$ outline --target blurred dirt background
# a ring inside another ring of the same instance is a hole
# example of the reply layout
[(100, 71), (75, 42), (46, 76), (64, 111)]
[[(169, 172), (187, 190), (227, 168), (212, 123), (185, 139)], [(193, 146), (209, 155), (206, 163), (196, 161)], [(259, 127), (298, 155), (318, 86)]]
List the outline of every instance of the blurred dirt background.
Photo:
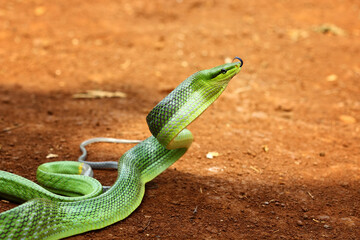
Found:
[[(231, 82), (219, 100), (189, 127), (195, 137), (195, 143), (184, 157), (149, 184), (141, 206), (125, 220), (104, 229), (69, 238), (71, 239), (360, 239), (360, 234), (360, 56), (360, 2), (355, 0), (314, 1), (260, 0), (203, 1), (199, 0), (155, 1), (76, 0), (50, 1), (3, 1), (0, 6), (0, 168), (34, 180), (37, 166), (44, 162), (62, 160), (76, 160), (79, 155), (79, 144), (88, 138), (102, 136), (135, 139), (145, 139), (150, 135), (145, 120), (147, 113), (178, 84), (194, 72), (219, 65), (239, 55), (244, 61), (243, 70)], [(89, 147), (91, 160), (117, 160), (131, 145), (99, 144)], [(116, 98), (78, 99), (72, 96), (88, 90), (98, 90), (125, 93)], [(116, 178), (116, 171), (96, 171), (95, 177), (105, 184), (111, 184)], [(17, 205), (1, 200), (0, 211), (7, 210)], [(205, 156), (210, 152), (217, 152), (219, 156), (210, 159)]]

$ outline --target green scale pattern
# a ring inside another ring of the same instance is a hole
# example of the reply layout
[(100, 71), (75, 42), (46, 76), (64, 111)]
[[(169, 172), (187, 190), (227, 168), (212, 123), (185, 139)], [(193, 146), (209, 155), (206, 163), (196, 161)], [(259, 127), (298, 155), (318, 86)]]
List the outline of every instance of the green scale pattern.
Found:
[[(44, 198), (56, 201), (66, 201), (66, 202), (83, 200), (88, 198), (95, 197), (102, 192), (102, 185), (94, 178), (82, 175), (71, 175), (67, 174), (64, 178), (64, 174), (50, 173), (43, 170), (46, 164), (42, 164), (37, 171), (37, 178), (42, 186), (39, 185), (21, 176), (0, 170), (0, 197), (14, 201), (19, 203), (37, 198)], [(55, 194), (56, 190), (52, 189), (50, 191), (43, 187), (48, 186), (59, 186), (71, 188), (73, 190), (75, 185), (78, 192), (84, 194), (79, 196), (70, 191), (66, 194), (71, 196), (71, 197)], [(56, 163), (66, 163), (68, 167), (69, 165), (78, 166), (78, 162), (68, 162), (53, 162)], [(63, 167), (60, 167), (62, 173), (66, 172)]]
[[(186, 152), (192, 141), (192, 136), (184, 139), (184, 135), (179, 136), (185, 144), (174, 141), (173, 145), (169, 144), (173, 139), (205, 110), (209, 105), (213, 103), (224, 90), (231, 78), (239, 72), (242, 65), (242, 62), (224, 64), (211, 69), (201, 71), (194, 74), (188, 78), (182, 83), (153, 109), (147, 117), (148, 126), (153, 135), (126, 152), (119, 160), (118, 178), (112, 187), (104, 193), (88, 199), (79, 200), (70, 197), (71, 202), (66, 202), (60, 197), (45, 196), (40, 193), (31, 193), (31, 191), (43, 191), (29, 181), (10, 173), (0, 171), (0, 196), (10, 199), (20, 198), (25, 201), (34, 197), (36, 198), (10, 210), (0, 214), (0, 239), (58, 239), (92, 230), (99, 229), (126, 218), (140, 205), (145, 189), (145, 183), (152, 180), (176, 161)], [(49, 181), (61, 182), (50, 177)], [(175, 149), (168, 151), (167, 146)]]
[(225, 89), (229, 80), (220, 84), (214, 84), (201, 79), (202, 77), (201, 72), (197, 72), (189, 77), (177, 87), (166, 97), (153, 108), (146, 118), (150, 131), (158, 140), (163, 146), (167, 146), (172, 139), (175, 138), (178, 133), (194, 120), (214, 102), (221, 94)]
[(145, 183), (151, 180), (172, 164), (186, 152), (185, 148), (169, 150), (160, 145), (158, 141), (153, 137), (149, 137), (124, 154), (119, 161), (118, 178), (114, 185), (105, 193), (97, 197), (85, 200), (73, 202), (58, 202), (45, 199), (35, 199), (27, 202), (15, 208), (0, 214), (0, 239), (56, 239), (68, 236), (70, 231), (72, 235), (86, 231), (102, 228), (125, 218), (138, 207), (144, 194)]
[(183, 103), (185, 103), (194, 89), (193, 84), (192, 78), (196, 73), (191, 76), (184, 81), (177, 87), (168, 95), (153, 108), (147, 116), (146, 119), (149, 129), (153, 136), (157, 137), (157, 136), (161, 130), (166, 124), (172, 116), (176, 113)]

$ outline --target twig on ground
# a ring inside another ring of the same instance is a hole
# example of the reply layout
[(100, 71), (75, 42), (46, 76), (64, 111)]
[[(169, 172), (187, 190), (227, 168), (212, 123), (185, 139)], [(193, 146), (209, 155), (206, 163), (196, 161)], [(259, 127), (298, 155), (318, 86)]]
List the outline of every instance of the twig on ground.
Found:
[(145, 227), (139, 230), (138, 232), (142, 233), (143, 232), (147, 229), (151, 222), (151, 218), (150, 218)]
[(9, 127), (7, 127), (1, 130), (0, 133), (3, 133), (8, 132), (15, 129), (19, 128), (23, 126), (23, 124), (18, 124), (20, 125), (16, 125)]

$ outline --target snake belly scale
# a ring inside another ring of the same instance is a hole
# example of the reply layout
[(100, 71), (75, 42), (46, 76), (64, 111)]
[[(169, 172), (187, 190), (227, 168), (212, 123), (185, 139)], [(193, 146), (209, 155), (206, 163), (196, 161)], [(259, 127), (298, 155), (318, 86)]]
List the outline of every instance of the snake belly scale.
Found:
[[(118, 176), (116, 182), (105, 192), (101, 193), (101, 185), (94, 180), (88, 187), (89, 191), (74, 190), (68, 189), (64, 192), (57, 190), (62, 196), (49, 191), (70, 183), (61, 181), (62, 177), (56, 173), (52, 173), (53, 169), (61, 168), (56, 165), (50, 167), (40, 166), (42, 170), (52, 172), (48, 175), (38, 170), (38, 176), (59, 185), (55, 187), (48, 185), (44, 188), (26, 179), (11, 173), (0, 171), (0, 197), (20, 202), (26, 202), (10, 210), (0, 213), (0, 239), (59, 239), (92, 230), (99, 229), (119, 221), (130, 215), (140, 204), (145, 191), (145, 183), (152, 180), (176, 161), (185, 153), (191, 144), (193, 137), (190, 131), (185, 128), (202, 113), (208, 106), (212, 104), (225, 89), (228, 83), (241, 69), (243, 62), (237, 57), (238, 61), (221, 65), (210, 69), (200, 71), (192, 75), (183, 82), (158, 104), (149, 114), (146, 119), (152, 136), (141, 142), (125, 153), (118, 161)], [(80, 181), (86, 181), (93, 178), (81, 175), (82, 163), (75, 162), (74, 168), (66, 167), (65, 173), (80, 177)], [(65, 161), (58, 164), (60, 165), (70, 163)], [(73, 174), (71, 169), (75, 169)]]

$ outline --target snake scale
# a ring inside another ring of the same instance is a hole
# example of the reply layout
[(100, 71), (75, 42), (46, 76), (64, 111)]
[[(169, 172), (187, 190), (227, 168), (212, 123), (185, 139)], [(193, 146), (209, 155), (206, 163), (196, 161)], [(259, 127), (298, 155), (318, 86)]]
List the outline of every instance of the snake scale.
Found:
[(38, 181), (45, 186), (42, 187), (29, 180), (11, 173), (0, 171), (0, 197), (15, 201), (24, 203), (0, 214), (0, 239), (58, 239), (105, 227), (126, 218), (140, 205), (145, 189), (145, 183), (152, 180), (176, 161), (186, 152), (193, 140), (192, 133), (185, 128), (213, 103), (225, 89), (229, 82), (240, 70), (243, 64), (242, 60), (236, 57), (237, 61), (225, 64), (209, 69), (200, 71), (190, 76), (177, 87), (151, 110), (146, 119), (152, 136), (141, 142), (126, 152), (118, 161), (118, 176), (116, 182), (107, 191), (102, 192), (100, 182), (86, 175), (92, 175), (91, 169), (86, 163), (66, 161), (49, 163), (39, 166), (37, 173)]

